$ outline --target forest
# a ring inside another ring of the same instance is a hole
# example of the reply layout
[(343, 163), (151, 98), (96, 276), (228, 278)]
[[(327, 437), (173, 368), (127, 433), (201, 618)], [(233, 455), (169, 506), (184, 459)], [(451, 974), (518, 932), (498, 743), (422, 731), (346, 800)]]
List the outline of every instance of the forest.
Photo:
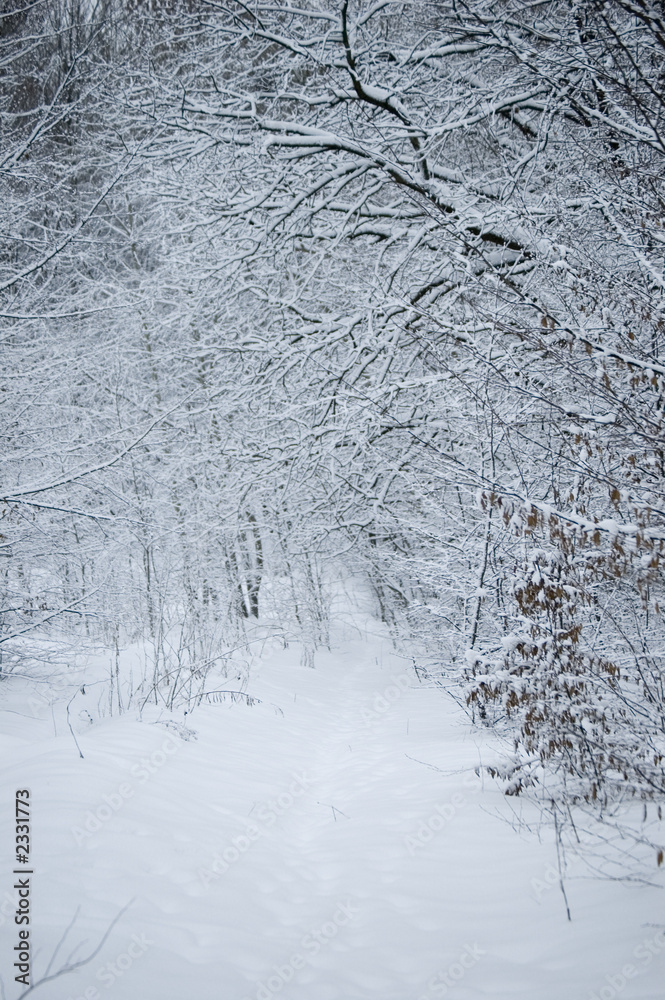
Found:
[[(251, 701), (233, 654), (268, 634), (295, 645), (308, 669), (331, 642), (338, 581), (353, 578), (368, 590), (375, 618), (434, 693), (451, 694), (475, 731), (500, 739), (506, 753), (488, 771), (505, 796), (534, 801), (560, 826), (616, 824), (622, 809), (660, 818), (665, 789), (665, 233), (665, 8), (657, 0), (6, 0), (0, 6), (2, 435), (0, 692), (20, 679), (39, 678), (70, 699), (66, 665), (105, 652), (109, 668), (93, 690), (99, 718), (122, 716), (146, 705), (182, 714), (219, 699)], [(663, 861), (663, 832), (633, 829), (654, 874)]]

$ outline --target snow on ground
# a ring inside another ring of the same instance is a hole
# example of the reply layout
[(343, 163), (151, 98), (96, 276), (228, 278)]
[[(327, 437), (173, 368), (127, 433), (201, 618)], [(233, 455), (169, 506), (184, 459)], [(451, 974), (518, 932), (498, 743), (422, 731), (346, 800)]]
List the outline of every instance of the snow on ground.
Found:
[[(209, 705), (186, 717), (147, 708), (76, 729), (83, 760), (63, 719), (31, 718), (27, 708), (2, 711), (3, 872), (12, 870), (14, 788), (30, 787), (33, 801), (34, 871), (31, 902), (34, 975), (42, 974), (64, 930), (79, 910), (54, 966), (92, 952), (113, 919), (129, 903), (94, 960), (33, 992), (45, 1000), (230, 1000), (430, 1000), (444, 996), (461, 1000), (613, 1000), (661, 1000), (665, 993), (664, 899), (661, 889), (570, 876), (566, 887), (574, 921), (568, 923), (557, 879), (553, 836), (519, 831), (508, 821), (519, 800), (508, 800), (474, 770), (493, 755), (488, 736), (474, 729), (445, 693), (420, 683), (408, 661), (395, 654), (383, 625), (349, 613), (343, 639), (316, 655), (316, 669), (301, 665), (299, 648), (267, 647), (247, 689), (261, 704)], [(9, 873), (0, 889), (1, 959), (7, 1000), (20, 996), (9, 957), (17, 940)]]

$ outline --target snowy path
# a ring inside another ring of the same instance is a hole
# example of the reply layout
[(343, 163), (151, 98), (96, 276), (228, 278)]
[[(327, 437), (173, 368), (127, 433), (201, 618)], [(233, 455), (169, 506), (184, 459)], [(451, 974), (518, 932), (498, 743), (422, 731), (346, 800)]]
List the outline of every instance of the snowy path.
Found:
[[(320, 652), (314, 670), (299, 665), (299, 650), (275, 651), (264, 658), (249, 687), (262, 704), (206, 707), (191, 718), (198, 739), (182, 740), (149, 713), (141, 723), (127, 715), (90, 728), (79, 736), (86, 759), (74, 755), (70, 734), (51, 735), (40, 722), (27, 735), (25, 722), (7, 724), (3, 794), (9, 795), (19, 769), (35, 800), (34, 939), (42, 944), (39, 969), (79, 904), (83, 910), (70, 940), (94, 942), (121, 906), (134, 899), (97, 958), (83, 969), (34, 992), (50, 1000), (140, 1000), (264, 1000), (275, 995), (290, 1000), (432, 1000), (437, 997), (509, 1000), (585, 1000), (605, 988), (602, 1000), (655, 1000), (664, 996), (665, 952), (643, 958), (663, 923), (661, 891), (571, 878), (568, 889), (574, 920), (567, 924), (559, 888), (552, 885), (555, 857), (551, 839), (515, 832), (505, 820), (512, 805), (473, 773), (488, 747), (444, 694), (424, 688), (374, 624), (375, 633), (352, 639), (332, 653)], [(636, 970), (619, 990), (626, 963)], [(3, 970), (10, 945), (11, 932), (3, 943)]]

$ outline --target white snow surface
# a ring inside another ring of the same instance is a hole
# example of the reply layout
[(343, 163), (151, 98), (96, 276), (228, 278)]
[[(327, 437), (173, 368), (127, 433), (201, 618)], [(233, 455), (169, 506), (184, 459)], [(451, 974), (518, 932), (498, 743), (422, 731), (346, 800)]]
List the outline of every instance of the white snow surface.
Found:
[[(419, 680), (407, 659), (396, 654), (384, 626), (367, 616), (348, 614), (331, 650), (318, 650), (314, 669), (302, 664), (298, 646), (267, 645), (246, 689), (261, 703), (206, 705), (186, 717), (151, 707), (75, 727), (83, 760), (62, 717), (32, 712), (7, 699), (2, 714), (3, 872), (13, 870), (14, 791), (25, 786), (32, 790), (34, 843), (31, 909), (33, 980), (40, 977), (67, 925), (80, 910), (54, 965), (93, 951), (114, 918), (131, 900), (96, 957), (78, 970), (39, 986), (33, 996), (51, 1000), (254, 1000), (432, 1000), (443, 995), (458, 1000), (612, 1000), (660, 1000), (665, 994), (663, 892), (659, 887), (597, 880), (573, 868), (565, 881), (573, 919), (568, 923), (558, 880), (554, 839), (550, 831), (520, 828), (511, 818), (536, 819), (519, 800), (507, 798), (475, 770), (495, 753), (489, 736), (475, 728), (444, 690)], [(10, 957), (17, 938), (11, 898), (12, 874), (1, 885), (2, 971), (7, 1000), (20, 996)]]

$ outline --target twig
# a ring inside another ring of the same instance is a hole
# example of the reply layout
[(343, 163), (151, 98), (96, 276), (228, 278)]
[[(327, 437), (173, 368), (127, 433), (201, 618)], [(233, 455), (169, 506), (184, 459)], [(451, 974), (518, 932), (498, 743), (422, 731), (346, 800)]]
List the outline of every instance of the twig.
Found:
[(555, 828), (557, 856), (559, 876), (559, 884), (564, 899), (568, 921), (572, 920), (569, 906), (564, 885), (561, 858), (561, 839), (557, 813), (554, 801), (552, 799), (552, 804)]
[(349, 819), (350, 817), (345, 813), (342, 810), (338, 809), (331, 804), (321, 802), (317, 799), (317, 804), (328, 806), (332, 809), (335, 822), (336, 822), (336, 815), (338, 812), (346, 818)]
[(47, 977), (59, 951), (76, 921), (80, 912), (80, 906), (78, 906), (72, 919), (59, 940), (53, 952), (45, 971), (44, 975)]
[[(77, 970), (91, 961), (99, 954), (115, 926), (134, 901), (132, 898), (119, 912), (108, 927), (96, 948), (87, 956), (75, 962), (67, 962), (56, 972), (50, 975), (46, 974), (21, 994), (21, 1000), (46, 982), (50, 982), (61, 976)], [(62, 944), (78, 915), (78, 909), (75, 916), (56, 947), (56, 952)], [(47, 969), (51, 967), (55, 951)]]
[(76, 696), (79, 692), (78, 687), (77, 690), (74, 694), (70, 700), (67, 705), (67, 720), (70, 731), (72, 735), (77, 748), (79, 752), (80, 758), (83, 760), (84, 756), (79, 745), (70, 720), (70, 706)]

